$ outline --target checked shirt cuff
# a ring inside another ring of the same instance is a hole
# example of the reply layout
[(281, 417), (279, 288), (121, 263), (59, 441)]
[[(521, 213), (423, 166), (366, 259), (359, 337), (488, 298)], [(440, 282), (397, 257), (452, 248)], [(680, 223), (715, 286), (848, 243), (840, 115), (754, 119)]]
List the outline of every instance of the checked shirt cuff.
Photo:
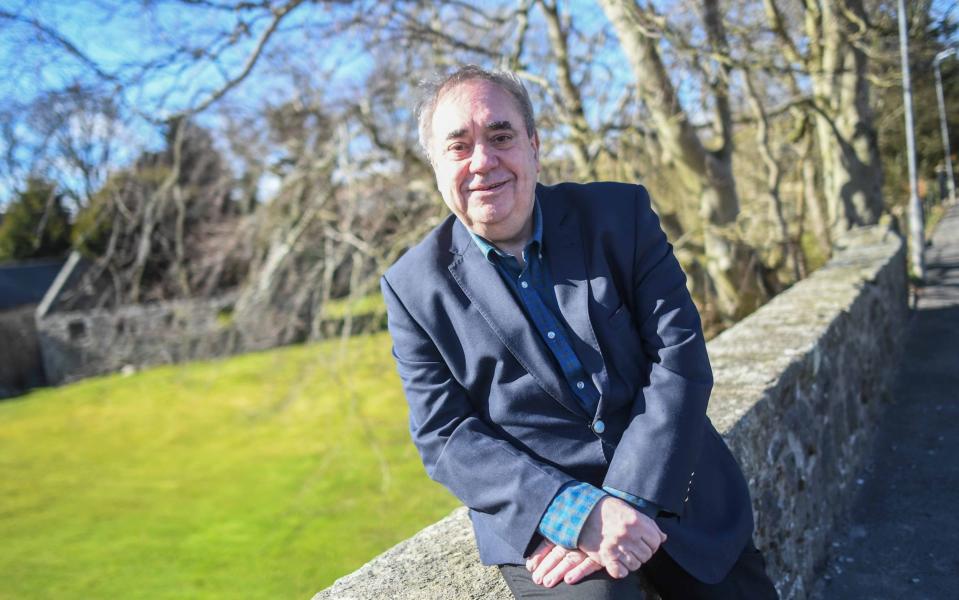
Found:
[(607, 493), (619, 498), (634, 506), (638, 510), (650, 518), (655, 518), (658, 514), (661, 508), (659, 505), (634, 495), (607, 486), (602, 489)]
[(590, 484), (582, 482), (569, 482), (563, 486), (554, 498), (541, 519), (538, 529), (541, 534), (555, 544), (571, 550), (576, 548), (581, 529), (593, 508), (606, 494), (598, 488)]

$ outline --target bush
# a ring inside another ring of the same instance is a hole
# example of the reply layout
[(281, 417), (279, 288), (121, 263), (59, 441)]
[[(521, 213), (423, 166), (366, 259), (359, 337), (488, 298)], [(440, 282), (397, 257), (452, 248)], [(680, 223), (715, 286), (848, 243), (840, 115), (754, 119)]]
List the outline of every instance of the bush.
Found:
[(15, 198), (9, 205), (0, 225), (0, 261), (63, 256), (70, 248), (70, 228), (69, 217), (62, 204), (62, 196), (56, 193), (54, 186), (40, 180), (30, 180), (26, 190), (18, 193)]

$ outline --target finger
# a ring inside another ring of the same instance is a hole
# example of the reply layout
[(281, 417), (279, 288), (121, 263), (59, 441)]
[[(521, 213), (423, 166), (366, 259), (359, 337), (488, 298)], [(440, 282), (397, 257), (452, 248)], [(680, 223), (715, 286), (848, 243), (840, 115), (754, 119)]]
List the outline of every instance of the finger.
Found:
[(562, 559), (549, 573), (544, 576), (542, 583), (545, 587), (552, 587), (562, 581), (567, 573), (578, 565), (585, 559), (585, 555), (579, 552), (574, 551), (566, 554)]
[(620, 560), (630, 571), (634, 571), (641, 567), (645, 561), (639, 558), (637, 554), (620, 546), (620, 554), (621, 552)]
[(526, 562), (526, 568), (531, 572), (535, 570), (542, 560), (552, 549), (555, 545), (545, 538), (539, 545)]
[(667, 536), (662, 530), (659, 526), (654, 519), (653, 524), (655, 531), (655, 535), (651, 536), (655, 539), (659, 538), (658, 539), (658, 544), (660, 545), (666, 542)]
[(643, 563), (647, 562), (651, 558), (655, 551), (655, 549), (648, 544), (643, 538), (638, 541), (627, 545), (621, 546), (623, 550), (631, 553)]
[(532, 578), (534, 582), (538, 585), (542, 582), (544, 577), (558, 564), (569, 551), (559, 546), (554, 546), (537, 567), (533, 573)]
[[(620, 545), (610, 547), (605, 548), (598, 556), (603, 567), (615, 578), (621, 578), (628, 574), (628, 570), (621, 559)], [(596, 560), (597, 556), (592, 558)]]
[(565, 583), (569, 585), (573, 585), (592, 573), (602, 570), (602, 565), (587, 557), (584, 560), (567, 572), (564, 578)]
[[(658, 529), (639, 536), (639, 541), (644, 545), (648, 547), (650, 554), (654, 554), (662, 543), (663, 541), (663, 534)], [(648, 558), (644, 559), (648, 561)]]
[(614, 560), (604, 566), (610, 575), (610, 576), (616, 579), (621, 579), (625, 577), (630, 573), (628, 569), (620, 560)]
[(651, 558), (653, 553), (647, 545), (643, 543), (641, 543), (634, 546), (626, 546), (624, 549), (628, 554), (636, 559), (640, 564), (640, 566), (645, 563)]

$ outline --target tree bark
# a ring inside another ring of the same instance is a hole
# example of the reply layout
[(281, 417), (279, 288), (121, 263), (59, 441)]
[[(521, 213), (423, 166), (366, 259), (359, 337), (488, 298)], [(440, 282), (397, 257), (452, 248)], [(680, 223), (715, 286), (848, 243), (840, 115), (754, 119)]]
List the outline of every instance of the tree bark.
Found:
[(586, 118), (580, 91), (573, 81), (571, 72), (567, 38), (560, 20), (559, 10), (555, 1), (542, 0), (541, 4), (546, 20), (548, 36), (555, 60), (559, 90), (559, 96), (563, 101), (560, 107), (563, 120), (570, 128), (570, 145), (578, 178), (585, 180), (594, 180), (599, 177), (589, 152), (590, 140), (593, 136)]
[(811, 48), (809, 69), (815, 97), (815, 128), (822, 169), (823, 188), (827, 204), (828, 218), (833, 240), (851, 227), (878, 223), (883, 206), (882, 187), (882, 170), (879, 155), (878, 138), (870, 105), (870, 84), (868, 78), (868, 58), (862, 47), (865, 35), (865, 14), (860, 0), (824, 0), (819, 3), (807, 3), (805, 25)]
[(772, 214), (776, 222), (779, 232), (779, 240), (784, 260), (788, 260), (794, 281), (798, 281), (801, 278), (799, 252), (789, 233), (788, 225), (784, 214), (780, 190), (782, 177), (782, 170), (771, 148), (769, 136), (769, 120), (750, 73), (746, 72), (743, 75), (748, 99), (756, 117), (756, 139), (759, 153), (767, 172), (767, 193)]
[[(664, 161), (674, 163), (683, 179), (699, 192), (707, 272), (714, 291), (719, 315), (726, 321), (738, 319), (756, 308), (766, 296), (759, 283), (758, 264), (754, 251), (739, 239), (736, 224), (739, 213), (739, 202), (732, 166), (732, 122), (728, 98), (728, 68), (722, 65), (712, 87), (716, 106), (721, 145), (713, 150), (706, 148), (679, 101), (676, 89), (665, 70), (659, 51), (652, 18), (632, 0), (598, 0), (620, 39), (622, 48), (632, 68), (638, 91), (648, 110), (664, 154)], [(715, 0), (704, 0), (704, 18), (711, 45), (719, 51), (725, 45), (725, 37)]]

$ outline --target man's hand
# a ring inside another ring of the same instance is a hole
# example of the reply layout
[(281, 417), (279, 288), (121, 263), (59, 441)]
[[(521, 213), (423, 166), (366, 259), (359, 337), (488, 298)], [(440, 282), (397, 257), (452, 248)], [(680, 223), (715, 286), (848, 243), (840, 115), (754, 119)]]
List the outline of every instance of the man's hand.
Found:
[(667, 537), (653, 520), (618, 498), (606, 496), (596, 504), (587, 519), (581, 531), (579, 539), (579, 547), (592, 561), (601, 564), (613, 578), (622, 578), (634, 571), (650, 559)]
[(603, 567), (578, 550), (568, 550), (549, 541), (544, 539), (526, 562), (527, 569), (531, 572), (534, 583), (548, 587), (552, 587), (563, 581), (570, 585), (574, 584), (591, 573), (601, 570)]

